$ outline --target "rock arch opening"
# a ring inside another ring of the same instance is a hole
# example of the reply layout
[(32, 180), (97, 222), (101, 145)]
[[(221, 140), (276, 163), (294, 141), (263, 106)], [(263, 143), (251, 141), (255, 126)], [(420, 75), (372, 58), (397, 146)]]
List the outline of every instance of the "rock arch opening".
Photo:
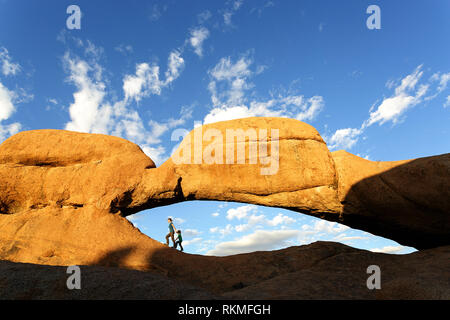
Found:
[(182, 231), (184, 252), (194, 254), (222, 256), (261, 251), (280, 250), (291, 246), (306, 245), (318, 241), (330, 241), (337, 242), (357, 248), (381, 252), (401, 254), (413, 252), (414, 248), (403, 246), (389, 239), (384, 238), (334, 222), (330, 222), (319, 218), (306, 215), (282, 208), (276, 208), (236, 202), (206, 201), (190, 201), (141, 211), (133, 215), (126, 216), (128, 220), (144, 234), (160, 242), (165, 244), (165, 237), (168, 232), (167, 217), (173, 218), (175, 226)]

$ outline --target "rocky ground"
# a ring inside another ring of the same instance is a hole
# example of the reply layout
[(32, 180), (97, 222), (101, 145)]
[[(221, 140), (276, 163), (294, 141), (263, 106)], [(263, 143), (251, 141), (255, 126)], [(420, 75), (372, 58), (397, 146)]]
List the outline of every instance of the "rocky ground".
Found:
[[(70, 275), (66, 273), (66, 267), (0, 261), (0, 299), (214, 299), (450, 299), (450, 246), (441, 247), (417, 252), (405, 255), (394, 255), (377, 253), (356, 249), (334, 242), (317, 242), (309, 245), (292, 247), (275, 251), (250, 253), (225, 257), (204, 257), (196, 255), (183, 254), (186, 258), (200, 261), (194, 277), (189, 276), (194, 270), (187, 269), (183, 272), (163, 274), (159, 272), (130, 270), (122, 268), (98, 266), (81, 266), (81, 290), (68, 290), (66, 286), (67, 279)], [(366, 285), (367, 278), (371, 275), (366, 272), (369, 265), (378, 265), (381, 270), (381, 289), (369, 290)], [(198, 274), (204, 274), (203, 278), (199, 278)], [(209, 263), (203, 263), (205, 258)]]

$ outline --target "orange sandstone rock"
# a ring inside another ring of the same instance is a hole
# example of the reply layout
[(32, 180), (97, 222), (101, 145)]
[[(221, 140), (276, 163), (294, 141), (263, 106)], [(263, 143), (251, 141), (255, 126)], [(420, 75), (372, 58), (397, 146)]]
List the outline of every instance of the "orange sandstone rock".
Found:
[[(371, 162), (344, 152), (331, 153), (315, 128), (296, 120), (281, 118), (248, 118), (206, 125), (201, 128), (202, 145), (187, 144), (188, 136), (174, 155), (157, 169), (154, 164), (137, 145), (120, 138), (103, 135), (78, 133), (59, 130), (41, 130), (22, 132), (4, 141), (0, 146), (0, 259), (15, 261), (54, 265), (88, 264), (111, 265), (170, 274), (182, 265), (194, 266), (220, 265), (219, 261), (179, 253), (144, 235), (123, 217), (145, 209), (188, 200), (213, 200), (234, 201), (286, 208), (378, 234), (420, 249), (450, 244), (449, 233), (450, 154), (420, 159), (395, 162)], [(232, 163), (226, 164), (227, 151), (232, 145), (226, 138), (228, 129), (242, 129), (245, 133), (238, 136), (232, 152), (235, 157)], [(262, 174), (262, 169), (270, 167), (269, 162), (278, 148), (277, 170), (272, 174)], [(267, 153), (253, 153), (252, 145), (267, 145)], [(244, 145), (243, 163), (238, 163), (238, 147)], [(203, 160), (197, 163), (195, 148), (199, 148)], [(194, 130), (189, 135), (194, 142), (199, 132)], [(181, 155), (190, 161), (179, 161)], [(203, 132), (210, 132), (207, 140)]]

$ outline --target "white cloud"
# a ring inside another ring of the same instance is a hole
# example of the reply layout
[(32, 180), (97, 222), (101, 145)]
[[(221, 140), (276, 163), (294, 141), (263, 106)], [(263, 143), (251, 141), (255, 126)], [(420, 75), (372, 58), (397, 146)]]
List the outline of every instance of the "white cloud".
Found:
[(166, 151), (164, 147), (160, 146), (152, 147), (154, 146), (145, 145), (140, 147), (142, 148), (142, 149), (145, 154), (152, 159), (157, 166), (161, 165), (167, 158), (167, 156), (165, 153)]
[(450, 105), (450, 95), (448, 95), (446, 99), (446, 102), (444, 103), (444, 107), (449, 107)]
[(335, 222), (331, 222), (324, 220), (320, 220), (315, 222), (312, 226), (308, 225), (304, 225), (301, 229), (308, 231), (312, 231), (316, 233), (320, 233), (335, 234), (342, 232), (343, 232), (349, 229), (349, 227)]
[(267, 224), (271, 226), (276, 226), (282, 224), (291, 224), (295, 222), (296, 222), (296, 220), (288, 216), (287, 216), (280, 213), (272, 219), (267, 221)]
[(193, 244), (201, 242), (203, 239), (199, 237), (189, 240), (184, 240), (183, 238), (182, 246), (183, 244), (183, 248), (184, 246), (188, 246)]
[(133, 99), (138, 102), (143, 98), (148, 96), (151, 94), (160, 95), (162, 83), (159, 78), (159, 66), (155, 65), (151, 66), (147, 63), (141, 63), (136, 65), (136, 71), (135, 75), (126, 75), (123, 80), (123, 89), (125, 96), (126, 101)]
[(244, 218), (251, 212), (255, 212), (257, 209), (257, 207), (253, 205), (246, 205), (230, 209), (227, 212), (227, 216), (225, 217), (229, 220), (231, 220), (235, 218), (239, 220), (243, 219)]
[(227, 224), (225, 228), (215, 227), (209, 229), (210, 233), (214, 233), (213, 234), (217, 233), (221, 235), (221, 237), (223, 237), (232, 233), (234, 228), (233, 227), (231, 224)]
[(55, 105), (59, 104), (58, 103), (58, 101), (56, 99), (52, 98), (48, 98), (47, 101)]
[(194, 51), (197, 55), (201, 57), (203, 54), (203, 42), (208, 38), (209, 34), (209, 33), (208, 29), (201, 27), (191, 31), (189, 41), (191, 45), (194, 49)]
[(319, 220), (311, 224), (306, 224), (302, 225), (297, 241), (302, 244), (305, 244), (320, 240), (329, 241), (342, 241), (342, 242), (351, 240), (350, 237), (345, 234), (345, 232), (351, 230), (349, 227), (335, 222), (331, 222), (324, 220)]
[(165, 81), (160, 80), (159, 76), (160, 68), (156, 65), (151, 65), (145, 62), (136, 65), (136, 71), (134, 75), (125, 75), (123, 82), (123, 88), (125, 96), (125, 101), (128, 103), (130, 99), (138, 102), (142, 99), (147, 97), (152, 94), (157, 95), (161, 94), (162, 89), (178, 78), (184, 65), (184, 60), (181, 56), (181, 52), (175, 50), (170, 53), (168, 59), (168, 67), (165, 73), (166, 78)]
[[(247, 231), (251, 229), (255, 229), (260, 228), (264, 226), (270, 226), (272, 227), (291, 224), (297, 221), (289, 216), (283, 215), (281, 212), (271, 219), (267, 219), (265, 215), (261, 214), (258, 215), (258, 207), (253, 205), (246, 205), (235, 208), (228, 209), (226, 219), (231, 220), (235, 219), (239, 220), (244, 220), (245, 222), (234, 227), (234, 231), (239, 232), (243, 232)], [(218, 229), (214, 231), (220, 231)]]
[(21, 128), (21, 124), (17, 122), (7, 125), (2, 124), (1, 122), (10, 118), (10, 117), (15, 111), (15, 107), (13, 103), (14, 98), (15, 94), (14, 92), (10, 91), (0, 82), (0, 142), (4, 140), (10, 136), (15, 134), (19, 132)]
[(234, 62), (228, 57), (220, 59), (216, 66), (209, 71), (211, 79), (208, 88), (211, 94), (211, 100), (213, 107), (204, 119), (204, 123), (210, 123), (248, 117), (289, 117), (304, 121), (310, 120), (314, 120), (323, 108), (324, 104), (324, 99), (320, 96), (314, 96), (310, 98), (306, 98), (302, 95), (288, 94), (280, 94), (265, 101), (249, 100), (246, 96), (246, 92), (255, 86), (248, 80), (253, 76), (262, 72), (264, 68), (257, 68), (256, 72), (252, 71), (250, 68), (253, 63), (252, 59), (245, 56)]
[(253, 214), (247, 217), (247, 223), (245, 224), (241, 224), (234, 227), (235, 231), (240, 232), (244, 232), (253, 229), (261, 228), (263, 224), (268, 224), (272, 221), (267, 221), (265, 215), (259, 215)]
[(76, 86), (78, 91), (73, 94), (74, 102), (69, 106), (69, 110), (71, 121), (66, 124), (66, 129), (75, 131), (101, 133), (108, 133), (108, 126), (112, 111), (110, 105), (106, 104), (102, 104), (105, 96), (105, 84), (100, 81), (98, 74), (91, 78), (88, 74), (94, 70), (86, 61), (76, 58), (72, 58), (66, 53), (63, 60), (70, 73), (68, 80)]
[(19, 132), (21, 128), (21, 124), (17, 122), (7, 125), (0, 124), (0, 141), (2, 141), (11, 136)]
[(362, 129), (352, 128), (346, 128), (344, 129), (340, 129), (335, 132), (327, 141), (329, 145), (330, 150), (337, 149), (349, 149), (358, 142), (359, 137), (362, 133)]
[(422, 101), (422, 98), (428, 90), (428, 85), (419, 85), (416, 91), (417, 84), (423, 74), (422, 65), (421, 65), (416, 68), (414, 72), (402, 79), (401, 83), (395, 89), (395, 94), (392, 96), (383, 100), (376, 110), (370, 113), (370, 118), (363, 123), (363, 128), (370, 126), (375, 123), (383, 124), (389, 121), (393, 122), (394, 124), (398, 122), (401, 115), (403, 115), (406, 110), (416, 105)]
[(444, 91), (447, 87), (448, 83), (450, 80), (450, 73), (446, 73), (441, 75), (440, 80), (439, 86), (437, 90), (440, 92)]
[(150, 120), (148, 124), (149, 124), (150, 128), (150, 133), (147, 139), (147, 143), (154, 144), (161, 142), (160, 137), (169, 130), (182, 125), (185, 124), (188, 119), (192, 118), (193, 106), (182, 106), (180, 112), (180, 118), (170, 118), (163, 122), (159, 122), (154, 120)]
[(179, 76), (184, 65), (184, 60), (181, 56), (181, 54), (178, 50), (174, 50), (169, 54), (168, 63), (168, 69), (165, 74), (166, 78), (164, 85), (168, 85), (169, 84), (179, 77)]
[[(418, 84), (424, 73), (422, 70), (422, 65), (419, 65), (413, 72), (399, 81), (390, 80), (385, 84), (387, 88), (394, 89), (394, 94), (388, 98), (384, 98), (381, 103), (372, 105), (369, 111), (369, 118), (363, 122), (360, 128), (353, 128), (339, 129), (330, 137), (325, 137), (329, 145), (330, 149), (342, 148), (349, 149), (354, 146), (365, 129), (374, 124), (382, 125), (388, 122), (395, 124), (399, 122), (407, 111), (421, 102), (433, 99), (440, 93), (445, 90), (450, 79), (450, 73), (443, 73), (445, 74), (436, 73), (432, 75), (427, 83)], [(435, 93), (429, 96), (425, 96), (429, 90), (432, 82), (438, 82), (438, 86)]]
[(184, 229), (186, 230), (182, 230), (182, 235), (188, 237), (195, 237), (201, 234), (203, 232), (201, 232), (196, 229)]
[(249, 70), (249, 66), (252, 64), (252, 60), (246, 57), (242, 57), (234, 63), (232, 62), (230, 56), (225, 58), (221, 58), (217, 65), (210, 71), (211, 76), (218, 81), (227, 80), (229, 81), (235, 79), (241, 78), (245, 78), (251, 75), (253, 73)]
[(144, 152), (158, 165), (168, 158), (165, 148), (160, 143), (160, 136), (169, 129), (183, 124), (192, 114), (192, 108), (182, 106), (179, 119), (171, 118), (164, 122), (158, 122), (150, 119), (148, 130), (138, 111), (133, 109), (130, 105), (133, 101), (138, 102), (143, 98), (153, 94), (159, 95), (162, 89), (179, 76), (184, 61), (180, 56), (179, 52), (175, 50), (170, 53), (168, 61), (168, 69), (166, 73), (166, 79), (163, 83), (159, 78), (159, 66), (143, 63), (136, 64), (136, 74), (124, 76), (123, 83), (124, 99), (113, 103), (106, 101), (108, 93), (103, 76), (103, 70), (97, 61), (104, 49), (95, 47), (92, 43), (88, 42), (87, 47), (84, 51), (85, 55), (91, 56), (89, 62), (73, 56), (68, 52), (64, 55), (63, 60), (65, 68), (69, 74), (68, 81), (75, 85), (74, 102), (69, 106), (70, 120), (66, 125), (66, 129), (83, 132), (103, 133), (123, 137), (139, 145)]
[(441, 74), (440, 72), (436, 72), (438, 73), (434, 73), (430, 78), (430, 81), (433, 82), (438, 82), (437, 93), (439, 93), (443, 91), (447, 88), (448, 83), (450, 80), (450, 72)]
[(363, 158), (367, 160), (371, 160), (370, 156), (367, 154), (364, 155), (364, 154), (357, 153), (356, 155), (359, 157)]
[(104, 52), (104, 50), (102, 47), (94, 45), (90, 40), (88, 40), (86, 41), (85, 50), (85, 55), (89, 56), (98, 61), (103, 54)]
[(343, 233), (333, 238), (334, 241), (345, 242), (349, 242), (355, 240), (364, 240), (369, 239), (369, 237), (357, 236), (348, 236), (344, 233)]
[[(28, 94), (24, 89), (19, 87), (14, 91), (7, 88), (0, 81), (0, 142), (13, 135), (19, 132), (21, 128), (21, 124), (18, 121), (10, 124), (2, 124), (2, 122), (9, 119), (16, 111), (16, 104), (32, 100), (34, 96), (32, 94)], [(0, 61), (1, 73), (5, 76), (16, 75), (21, 70), (21, 66), (17, 63), (12, 62), (12, 59), (9, 54), (8, 50), (4, 47), (0, 47)]]
[(301, 110), (298, 114), (295, 115), (295, 119), (303, 121), (310, 120), (314, 120), (323, 108), (324, 104), (323, 98), (320, 96), (313, 96), (312, 98), (308, 99), (308, 103), (303, 103), (303, 104), (299, 106)]
[(21, 66), (17, 63), (12, 62), (12, 60), (7, 49), (4, 47), (0, 47), (0, 60), (1, 70), (3, 74), (3, 75), (7, 76), (11, 75), (15, 75), (21, 70)]
[(288, 244), (287, 240), (295, 238), (299, 234), (299, 230), (275, 230), (271, 231), (263, 230), (256, 230), (254, 233), (244, 236), (239, 239), (232, 241), (224, 242), (217, 244), (215, 248), (205, 253), (209, 255), (221, 256), (265, 250), (271, 250), (284, 247)]
[(217, 212), (210, 214), (214, 217), (218, 217), (220, 214)]
[(15, 111), (15, 107), (13, 103), (14, 93), (6, 88), (6, 86), (5, 88), (1, 82), (0, 85), (0, 121), (8, 119)]
[(233, 14), (231, 11), (227, 11), (223, 14), (224, 22), (227, 25), (231, 25), (231, 18)]
[(382, 248), (375, 248), (370, 250), (370, 251), (380, 253), (399, 253), (406, 247), (404, 247), (400, 245), (398, 246), (386, 246)]
[(184, 224), (182, 223), (186, 222), (186, 220), (178, 217), (174, 217), (176, 218), (173, 218), (173, 222), (176, 224)]

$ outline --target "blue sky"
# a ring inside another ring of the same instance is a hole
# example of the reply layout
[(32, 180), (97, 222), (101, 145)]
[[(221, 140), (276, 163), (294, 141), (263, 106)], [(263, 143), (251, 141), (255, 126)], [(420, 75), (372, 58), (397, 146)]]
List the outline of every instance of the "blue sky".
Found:
[[(159, 165), (168, 158), (179, 141), (171, 141), (171, 133), (177, 129), (191, 130), (197, 120), (206, 123), (249, 116), (281, 116), (299, 119), (316, 127), (332, 150), (343, 149), (371, 160), (398, 160), (447, 153), (450, 148), (449, 120), (450, 116), (449, 1), (306, 1), (257, 0), (209, 1), (42, 1), (0, 0), (0, 141), (21, 130), (52, 128), (117, 135), (137, 143)], [(141, 231), (162, 242), (167, 231), (166, 216), (176, 217), (177, 226), (184, 231), (186, 252), (219, 255), (258, 250), (269, 250), (321, 240), (339, 241), (356, 247), (395, 253), (406, 253), (412, 250), (389, 240), (285, 210), (234, 203), (206, 202), (189, 202), (142, 212), (129, 218)], [(81, 29), (68, 29), (66, 8), (72, 4), (78, 5), (82, 12)], [(368, 5), (377, 4), (381, 11), (381, 29), (369, 30), (366, 25)]]

